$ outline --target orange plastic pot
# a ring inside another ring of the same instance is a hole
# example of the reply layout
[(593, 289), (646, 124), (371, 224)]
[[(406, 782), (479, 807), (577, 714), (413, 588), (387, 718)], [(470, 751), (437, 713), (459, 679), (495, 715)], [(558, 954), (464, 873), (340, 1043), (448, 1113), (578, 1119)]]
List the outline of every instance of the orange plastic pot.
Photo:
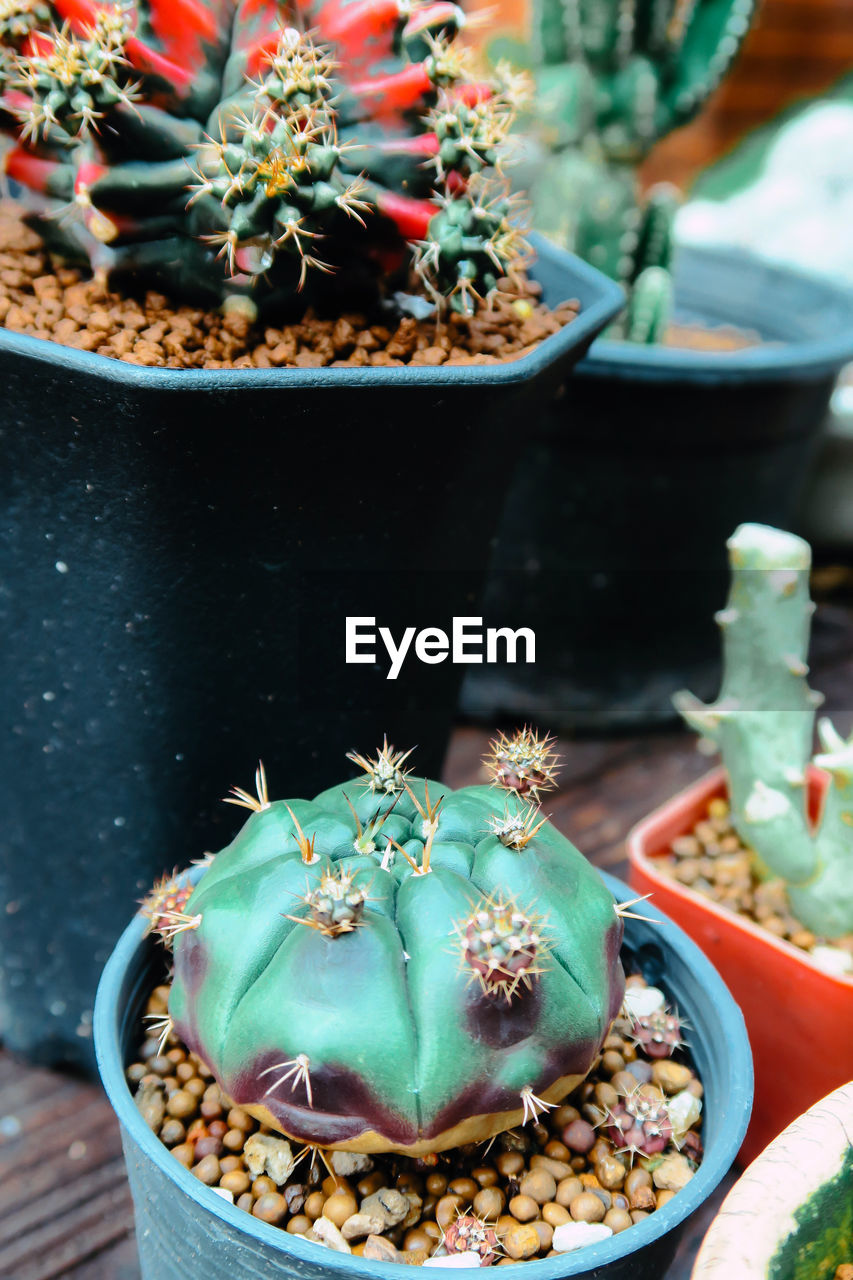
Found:
[[(754, 1057), (755, 1098), (751, 1122), (739, 1156), (740, 1163), (749, 1163), (797, 1116), (853, 1076), (853, 979), (833, 976), (820, 969), (806, 953), (661, 873), (654, 862), (667, 853), (674, 838), (691, 833), (696, 823), (706, 816), (709, 800), (727, 795), (726, 771), (719, 767), (675, 796), (634, 827), (628, 837), (631, 886), (639, 893), (651, 893), (655, 904), (682, 927), (713, 962), (743, 1013)], [(812, 768), (809, 775), (809, 810), (814, 821), (827, 785), (825, 775)]]

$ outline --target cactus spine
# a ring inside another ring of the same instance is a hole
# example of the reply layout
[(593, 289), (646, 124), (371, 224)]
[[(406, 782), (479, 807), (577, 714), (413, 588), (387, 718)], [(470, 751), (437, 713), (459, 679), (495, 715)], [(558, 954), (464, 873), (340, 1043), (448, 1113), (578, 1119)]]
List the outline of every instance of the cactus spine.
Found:
[(303, 309), (309, 302), (339, 300), (342, 287), (360, 304), (370, 304), (386, 276), (406, 288), (414, 268), (434, 301), (467, 312), (524, 262), (525, 246), (497, 170), (503, 141), (515, 115), (512, 87), (478, 80), (456, 38), (465, 18), (450, 0), (203, 0), (187, 3), (170, 0), (5, 0), (0, 13), (0, 123), (16, 142), (4, 157), (6, 170), (24, 192), (35, 222), (52, 247), (103, 272), (158, 282), (172, 292), (211, 302), (232, 301), (251, 314), (259, 306)]
[[(587, 1074), (620, 1007), (625, 983), (618, 957), (623, 925), (612, 898), (591, 866), (543, 816), (531, 822), (531, 802), (505, 783), (501, 760), (526, 761), (542, 791), (554, 766), (550, 745), (527, 732), (494, 745), (493, 784), (453, 791), (407, 772), (408, 756), (385, 743), (374, 756), (351, 755), (362, 775), (308, 800), (269, 800), (265, 775), (259, 770), (256, 796), (236, 788), (229, 799), (250, 813), (231, 845), (213, 858), (187, 901), (176, 883), (160, 882), (144, 908), (149, 921), (175, 951), (169, 1014), (178, 1033), (205, 1060), (229, 1098), (272, 1127), (311, 1146), (418, 1155), (480, 1140), (532, 1119), (558, 1102)], [(495, 834), (507, 814), (518, 814), (522, 826)]]
[(727, 606), (716, 616), (723, 633), (724, 677), (718, 701), (707, 707), (685, 691), (675, 696), (676, 707), (689, 724), (721, 751), (728, 775), (732, 815), (738, 833), (767, 871), (786, 880), (791, 909), (807, 928), (829, 939), (853, 931), (853, 738), (845, 742), (826, 718), (817, 726), (822, 749), (813, 763), (829, 772), (831, 780), (818, 823), (812, 829), (807, 812), (807, 766), (812, 752), (815, 712), (823, 697), (809, 688), (807, 659), (811, 618), (814, 608), (807, 589), (811, 557), (809, 545), (794, 535), (762, 525), (740, 525), (728, 543), (732, 580)]
[(749, 26), (755, 0), (658, 0), (644, 5), (632, 0), (605, 0), (585, 6), (578, 0), (534, 0), (530, 37), (523, 45), (495, 41), (495, 48), (536, 73), (535, 110), (525, 122), (548, 158), (537, 152), (525, 172), (537, 228), (566, 245), (626, 287), (631, 301), (616, 331), (634, 342), (657, 342), (668, 324), (671, 302), (672, 225), (677, 205), (676, 192), (666, 184), (652, 189), (641, 201), (635, 171), (657, 140), (694, 116), (725, 74)]

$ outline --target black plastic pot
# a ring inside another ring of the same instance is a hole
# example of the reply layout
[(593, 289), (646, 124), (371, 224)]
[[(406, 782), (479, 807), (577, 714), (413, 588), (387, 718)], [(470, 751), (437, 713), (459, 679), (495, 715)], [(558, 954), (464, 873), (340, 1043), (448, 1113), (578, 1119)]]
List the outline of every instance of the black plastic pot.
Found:
[[(366, 1280), (410, 1280), (410, 1269), (396, 1264), (380, 1264), (322, 1249), (266, 1224), (225, 1202), (181, 1165), (151, 1132), (134, 1104), (123, 1074), (136, 1046), (140, 1013), (163, 959), (150, 939), (144, 939), (144, 921), (137, 918), (125, 931), (103, 973), (95, 1011), (95, 1040), (102, 1081), (119, 1119), (134, 1204), (143, 1280), (278, 1280)], [(690, 1026), (691, 1053), (704, 1086), (703, 1161), (695, 1176), (669, 1203), (626, 1232), (578, 1252), (520, 1265), (524, 1280), (662, 1280), (689, 1217), (712, 1192), (734, 1160), (746, 1130), (752, 1099), (752, 1064), (743, 1018), (717, 973), (696, 946), (670, 921), (658, 924), (626, 920), (626, 948), (649, 981), (660, 984)], [(623, 901), (631, 895), (627, 886), (605, 874), (606, 885)]]
[(441, 765), (458, 693), (459, 667), (408, 662), (397, 681), (386, 680), (387, 663), (345, 665), (345, 618), (371, 615), (397, 637), (405, 626), (449, 626), (452, 615), (474, 615), (520, 428), (540, 412), (594, 337), (621, 306), (621, 290), (584, 264), (543, 244), (538, 264), (551, 303), (578, 297), (582, 315), (521, 360), (497, 366), (380, 369), (180, 371), (140, 368), (0, 330), (2, 413), (0, 631), (5, 667), (0, 697), (0, 1039), (41, 1062), (92, 1064), (91, 1015), (97, 977), (131, 905), (163, 870), (225, 840), (231, 813), (217, 802), (231, 784), (250, 785), (257, 758), (264, 758), (274, 796), (307, 794), (315, 777), (347, 776), (346, 750), (372, 750), (386, 732), (397, 744), (419, 744), (417, 769), (433, 776)]
[(564, 730), (613, 729), (673, 719), (670, 694), (686, 684), (700, 693), (717, 689), (719, 644), (711, 614), (724, 603), (727, 579), (725, 540), (742, 520), (791, 527), (837, 372), (853, 354), (853, 293), (735, 250), (682, 250), (676, 274), (678, 318), (711, 326), (727, 323), (761, 334), (764, 343), (725, 354), (597, 341), (576, 374), (569, 397), (532, 423), (503, 520), (486, 594), (489, 623), (533, 627), (537, 640), (536, 666), (471, 668), (463, 689), (463, 708), (473, 716), (529, 718)]

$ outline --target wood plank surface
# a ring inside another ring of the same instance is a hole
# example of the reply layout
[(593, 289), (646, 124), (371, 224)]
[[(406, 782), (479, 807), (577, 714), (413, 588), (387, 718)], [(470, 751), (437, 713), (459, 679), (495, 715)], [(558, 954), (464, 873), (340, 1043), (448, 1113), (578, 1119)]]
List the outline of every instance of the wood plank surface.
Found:
[[(0, 1276), (7, 1280), (140, 1280), (133, 1234), (132, 1208), (122, 1162), (118, 1126), (100, 1087), (56, 1072), (26, 1066), (0, 1050)], [(690, 734), (676, 730), (607, 740), (560, 741), (564, 762), (561, 784), (545, 806), (555, 821), (598, 866), (625, 875), (624, 838), (633, 822), (708, 768), (708, 761), (696, 752)], [(822, 604), (815, 625), (811, 683), (827, 695), (826, 707), (846, 734), (853, 724), (853, 604)], [(447, 783), (456, 787), (482, 779), (481, 758), (492, 732), (478, 726), (463, 726), (455, 731), (445, 768)], [(706, 1227), (734, 1176), (730, 1175), (718, 1192), (693, 1219), (666, 1280), (688, 1280), (691, 1263)]]

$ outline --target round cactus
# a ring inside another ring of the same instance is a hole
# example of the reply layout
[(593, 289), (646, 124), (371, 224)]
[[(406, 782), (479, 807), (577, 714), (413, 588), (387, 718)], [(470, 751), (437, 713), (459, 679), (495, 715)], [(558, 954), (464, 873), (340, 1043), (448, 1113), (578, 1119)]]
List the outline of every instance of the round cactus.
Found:
[(609, 891), (577, 849), (541, 816), (533, 822), (530, 800), (501, 785), (454, 790), (405, 772), (407, 757), (385, 744), (375, 757), (352, 756), (365, 773), (309, 800), (270, 801), (261, 770), (257, 798), (237, 789), (229, 799), (253, 811), (231, 844), (210, 861), (189, 900), (172, 916), (163, 910), (163, 884), (148, 914), (175, 949), (170, 1015), (180, 1036), (207, 1064), (229, 1098), (275, 1129), (310, 1146), (422, 1154), (489, 1138), (558, 1104), (588, 1072), (620, 1007), (625, 984), (619, 958), (623, 924)]
[(71, 258), (86, 259), (100, 272), (153, 280), (189, 297), (231, 304), (251, 314), (260, 306), (305, 304), (336, 291), (322, 282), (332, 272), (368, 304), (381, 278), (405, 278), (414, 265), (431, 297), (464, 311), (522, 265), (524, 250), (503, 186), (485, 182), (483, 171), (494, 167), (514, 114), (512, 82), (481, 83), (457, 37), (465, 16), (451, 0), (55, 0), (5, 0), (0, 9), (0, 128), (15, 140), (0, 160), (49, 244)]
[(677, 1014), (663, 1008), (645, 1014), (641, 1014), (631, 1019), (630, 1032), (636, 1045), (641, 1048), (650, 1057), (656, 1059), (668, 1058), (685, 1043), (682, 1038), (682, 1022)]
[(634, 1154), (649, 1156), (662, 1153), (675, 1136), (667, 1102), (656, 1091), (647, 1093), (643, 1085), (638, 1085), (634, 1090), (622, 1098), (608, 1111), (605, 1132), (616, 1148)]
[(496, 1261), (501, 1251), (499, 1240), (495, 1227), (472, 1214), (460, 1214), (444, 1231), (442, 1242), (447, 1254), (466, 1253), (472, 1252), (478, 1254), (481, 1260), (479, 1265), (488, 1266)]

